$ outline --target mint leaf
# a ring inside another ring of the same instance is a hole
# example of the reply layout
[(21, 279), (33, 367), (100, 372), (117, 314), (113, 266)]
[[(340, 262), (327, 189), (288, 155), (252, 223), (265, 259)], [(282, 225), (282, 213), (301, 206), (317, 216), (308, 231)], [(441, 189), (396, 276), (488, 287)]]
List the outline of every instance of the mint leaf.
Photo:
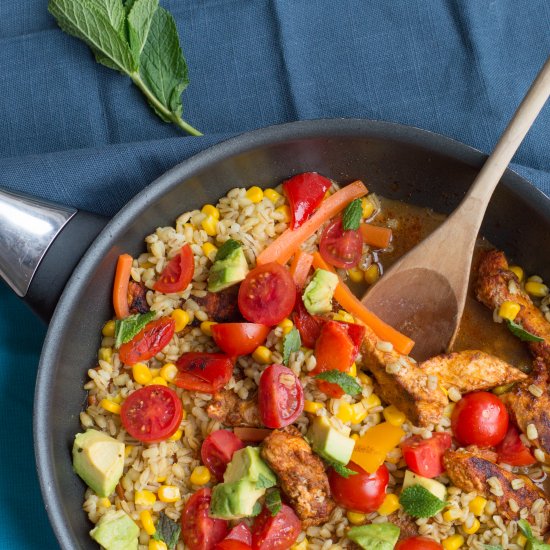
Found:
[(180, 524), (172, 520), (161, 510), (156, 527), (156, 531), (152, 537), (153, 540), (162, 541), (167, 545), (168, 550), (174, 550), (180, 537), (181, 528)]
[(252, 517), (258, 516), (261, 512), (262, 511), (262, 507), (259, 501), (258, 501), (254, 504), (251, 516)]
[(415, 484), (404, 489), (399, 497), (399, 501), (406, 513), (416, 518), (427, 518), (432, 517), (445, 507), (446, 503), (437, 497), (424, 487), (418, 484)]
[(361, 393), (362, 389), (355, 379), (355, 378), (348, 374), (337, 370), (330, 370), (318, 374), (314, 378), (337, 384), (346, 394), (355, 395)]
[(318, 453), (321, 457), (328, 465), (334, 469), (336, 473), (343, 477), (347, 479), (352, 475), (356, 475), (358, 473), (353, 470), (348, 468), (344, 464), (333, 459), (328, 457), (322, 453)]
[(152, 20), (155, 13), (158, 7), (158, 0), (135, 0), (132, 4), (127, 16), (128, 32), (128, 37), (129, 43), (134, 59), (139, 60), (144, 46), (147, 40)]
[(520, 519), (518, 522), (518, 527), (522, 533), (526, 538), (530, 540), (534, 538), (533, 535), (530, 524), (524, 519)]
[(515, 321), (506, 320), (509, 330), (517, 337), (522, 341), (529, 342), (543, 342), (544, 338), (539, 337), (525, 330), (522, 325), (514, 322)]
[(359, 227), (362, 214), (362, 207), (360, 199), (355, 199), (347, 206), (343, 213), (342, 220), (342, 226), (344, 230), (357, 230)]
[(224, 260), (236, 250), (241, 248), (242, 244), (234, 239), (228, 239), (218, 250), (215, 257), (215, 261)]
[(111, 25), (121, 36), (124, 30), (125, 12), (122, 0), (86, 0), (92, 5), (109, 21)]
[(267, 477), (260, 473), (257, 481), (256, 482), (256, 488), (259, 489), (265, 488), (269, 488), (273, 487), (276, 483), (271, 479)]
[(154, 319), (156, 314), (153, 310), (144, 314), (136, 314), (120, 320), (115, 320), (115, 348), (119, 348), (123, 344), (133, 339), (148, 323)]
[(265, 504), (268, 509), (273, 517), (277, 515), (277, 514), (282, 508), (282, 504), (281, 497), (280, 493), (278, 489), (273, 490), (268, 492), (265, 499)]
[(299, 331), (294, 326), (285, 336), (283, 342), (283, 364), (287, 366), (289, 362), (291, 353), (295, 352), (299, 350), (301, 345), (301, 340)]

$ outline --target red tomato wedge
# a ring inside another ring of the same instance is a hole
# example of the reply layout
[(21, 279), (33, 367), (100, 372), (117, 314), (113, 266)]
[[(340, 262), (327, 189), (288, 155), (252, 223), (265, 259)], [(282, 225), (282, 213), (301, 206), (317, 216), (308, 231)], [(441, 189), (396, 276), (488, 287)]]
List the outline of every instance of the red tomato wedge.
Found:
[(120, 413), (122, 426), (133, 438), (149, 443), (162, 441), (167, 439), (177, 431), (183, 417), (183, 409), (181, 399), (172, 389), (161, 385), (149, 385), (136, 390), (130, 394), (122, 404)]
[(433, 478), (442, 474), (445, 469), (443, 465), (443, 456), (446, 450), (451, 447), (452, 438), (449, 433), (442, 432), (440, 433), (434, 433), (430, 439), (424, 439), (419, 435), (415, 435), (404, 440), (401, 444), (404, 459), (409, 469), (417, 474), (427, 478)]
[(244, 523), (240, 523), (232, 528), (225, 540), (234, 540), (242, 542), (247, 545), (251, 547), (252, 541), (252, 534), (248, 526)]
[(209, 512), (211, 497), (211, 488), (206, 488), (200, 490), (193, 494), (186, 504), (181, 515), (182, 537), (186, 547), (192, 550), (211, 550), (220, 542), (224, 539), (228, 531), (228, 521), (220, 519), (214, 519), (209, 516)]
[(303, 389), (300, 381), (288, 367), (274, 364), (264, 370), (260, 378), (259, 384), (258, 401), (261, 419), (264, 425), (269, 428), (281, 428), (293, 423), (303, 410), (304, 404)]
[(439, 543), (427, 537), (419, 536), (415, 536), (399, 541), (396, 545), (394, 550), (443, 550), (443, 546)]
[(186, 289), (193, 277), (194, 273), (194, 256), (190, 246), (186, 243), (177, 255), (169, 261), (163, 270), (159, 278), (153, 286), (154, 290), (167, 294), (180, 292)]
[(296, 299), (296, 287), (287, 269), (275, 262), (258, 266), (249, 273), (239, 288), (238, 301), (239, 309), (244, 317), (251, 322), (272, 326), (280, 322), (292, 312)]
[(137, 363), (146, 361), (153, 357), (169, 344), (175, 330), (175, 321), (169, 317), (163, 317), (148, 324), (130, 341), (121, 345), (119, 349), (119, 356), (121, 361), (127, 365), (133, 365)]
[(334, 500), (340, 505), (349, 510), (365, 513), (370, 513), (376, 511), (382, 504), (384, 500), (389, 479), (389, 473), (385, 465), (380, 466), (376, 472), (370, 474), (351, 461), (346, 467), (358, 473), (345, 478), (341, 476), (331, 469), (329, 473), (329, 480), (330, 486)]
[(293, 315), (294, 323), (300, 334), (301, 340), (303, 345), (309, 348), (314, 348), (321, 331), (322, 326), (327, 322), (327, 319), (317, 316), (310, 315), (303, 303), (301, 296), (298, 295)]
[(268, 326), (256, 323), (220, 323), (211, 326), (212, 336), (218, 347), (230, 356), (246, 355), (251, 353), (260, 345), (265, 341), (270, 330)]
[(241, 541), (226, 538), (215, 546), (215, 550), (250, 550), (251, 546)]
[(534, 464), (537, 462), (527, 447), (522, 442), (519, 436), (519, 431), (517, 427), (510, 423), (506, 434), (503, 440), (499, 443), (495, 449), (499, 457), (499, 461), (514, 466), (526, 466)]
[(283, 183), (283, 190), (289, 202), (292, 218), (290, 228), (295, 229), (301, 226), (311, 215), (315, 209), (319, 206), (323, 199), (327, 190), (333, 185), (330, 180), (315, 172), (308, 172), (294, 176)]
[(289, 506), (283, 504), (281, 509), (274, 517), (266, 507), (255, 519), (252, 528), (252, 548), (255, 550), (286, 550), (291, 547), (298, 537), (302, 529), (300, 520)]
[(342, 224), (342, 218), (339, 217), (326, 227), (321, 237), (319, 249), (322, 258), (331, 265), (339, 268), (348, 269), (355, 267), (361, 258), (363, 247), (363, 239), (359, 230), (344, 230)]
[(203, 463), (219, 482), (223, 479), (223, 475), (229, 462), (231, 461), (234, 452), (244, 447), (243, 442), (232, 432), (225, 430), (217, 430), (208, 435), (204, 441), (201, 448), (201, 459)]
[(224, 387), (232, 376), (234, 363), (234, 359), (224, 354), (217, 353), (195, 352), (189, 352), (181, 355), (176, 364), (178, 372), (174, 380), (174, 385), (188, 390), (206, 393), (215, 393)]
[(327, 321), (322, 327), (315, 346), (315, 355), (317, 362), (316, 366), (312, 373), (317, 374), (325, 371), (334, 370), (345, 372), (350, 368), (357, 354), (357, 346), (349, 335), (346, 324), (335, 321)]

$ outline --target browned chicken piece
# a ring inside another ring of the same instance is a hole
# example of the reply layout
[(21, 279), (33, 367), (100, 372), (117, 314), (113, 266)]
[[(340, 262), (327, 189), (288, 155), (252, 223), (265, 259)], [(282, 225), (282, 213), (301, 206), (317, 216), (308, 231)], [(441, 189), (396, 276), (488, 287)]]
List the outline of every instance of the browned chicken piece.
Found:
[(332, 499), (329, 483), (323, 462), (312, 450), (297, 428), (289, 426), (279, 430), (275, 430), (263, 441), (260, 454), (277, 476), (280, 482), (282, 490), (305, 527), (316, 525), (326, 522), (336, 505)]
[(218, 322), (234, 322), (242, 319), (238, 306), (238, 297), (239, 285), (235, 285), (218, 292), (207, 292), (204, 297), (192, 297), (204, 310), (207, 314), (209, 319)]
[[(535, 519), (531, 511), (532, 505), (539, 499), (544, 499), (542, 533), (550, 526), (550, 504), (544, 492), (537, 487), (530, 479), (525, 476), (517, 475), (500, 467), (475, 450), (460, 449), (455, 451), (449, 450), (444, 454), (444, 463), (447, 475), (455, 486), (466, 492), (474, 491), (483, 497), (493, 500), (500, 515), (507, 520), (520, 520), (520, 511), (525, 508), (530, 512), (526, 519), (531, 523), (535, 523)], [(514, 511), (510, 505), (511, 500), (517, 504), (517, 511)], [(500, 486), (500, 491), (493, 489), (493, 485)], [(516, 490), (511, 483), (520, 485)], [(496, 496), (492, 491), (499, 492)]]
[(399, 540), (402, 540), (411, 537), (420, 535), (418, 526), (413, 518), (407, 514), (401, 511), (402, 512), (395, 512), (387, 517), (387, 521), (399, 527), (400, 529)]
[[(543, 359), (539, 358), (534, 361), (532, 372), (527, 379), (514, 387), (512, 391), (501, 396), (502, 401), (507, 405), (508, 409), (522, 432), (527, 433), (527, 428), (530, 424), (534, 425), (539, 436), (530, 442), (550, 456), (550, 402), (548, 372)], [(540, 396), (533, 394), (531, 389), (537, 394), (542, 392)]]
[(441, 384), (447, 388), (454, 386), (462, 393), (491, 389), (497, 386), (518, 382), (526, 379), (527, 375), (499, 358), (477, 350), (468, 350), (436, 356), (418, 365), (426, 374), (437, 376)]
[(150, 308), (147, 302), (146, 297), (147, 288), (143, 283), (139, 283), (131, 280), (130, 279), (128, 287), (128, 298), (129, 310), (131, 314), (146, 313), (150, 310)]
[(393, 405), (405, 414), (410, 421), (419, 426), (426, 426), (431, 423), (436, 424), (441, 418), (448, 401), (446, 395), (439, 386), (429, 388), (428, 375), (411, 359), (394, 351), (380, 351), (380, 341), (371, 328), (366, 327), (362, 350), (365, 367), (372, 372), (375, 379), (375, 391), (384, 401)]
[(223, 425), (230, 426), (263, 427), (260, 417), (256, 393), (252, 395), (247, 399), (243, 400), (231, 390), (224, 390), (214, 395), (212, 400), (207, 407), (207, 413), (210, 418), (220, 421)]
[(504, 253), (496, 250), (490, 250), (483, 256), (480, 263), (476, 285), (476, 297), (484, 304), (492, 310), (497, 309), (505, 301), (512, 301), (521, 305), (521, 309), (514, 321), (523, 326), (525, 330), (545, 340), (542, 342), (528, 342), (529, 347), (534, 357), (542, 357), (550, 369), (550, 324), (545, 318), (540, 309), (533, 304), (530, 298), (520, 286), (516, 275), (510, 270)]

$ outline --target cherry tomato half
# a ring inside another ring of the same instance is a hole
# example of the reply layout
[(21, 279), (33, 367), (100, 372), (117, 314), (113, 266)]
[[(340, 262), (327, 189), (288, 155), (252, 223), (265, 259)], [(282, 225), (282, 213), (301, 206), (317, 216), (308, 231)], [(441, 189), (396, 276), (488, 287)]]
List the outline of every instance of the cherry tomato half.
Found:
[(252, 548), (255, 550), (287, 550), (295, 542), (301, 531), (301, 522), (292, 509), (283, 503), (281, 510), (274, 517), (266, 507), (255, 519), (252, 528)]
[(251, 353), (260, 345), (265, 341), (271, 328), (263, 324), (251, 323), (220, 323), (212, 326), (212, 335), (217, 346), (230, 356), (246, 355)]
[(313, 316), (307, 311), (299, 294), (297, 297), (293, 315), (294, 324), (299, 332), (303, 345), (309, 348), (314, 348), (322, 327), (328, 319), (318, 316)]
[(183, 416), (183, 409), (180, 397), (170, 388), (160, 385), (149, 385), (136, 390), (130, 394), (122, 404), (120, 413), (122, 426), (134, 438), (147, 443), (158, 442), (167, 439), (177, 431)]
[(121, 361), (125, 364), (130, 366), (140, 362), (146, 361), (153, 357), (163, 349), (170, 342), (175, 330), (175, 321), (169, 317), (163, 317), (148, 324), (130, 341), (121, 345), (119, 349), (119, 356)]
[(415, 473), (424, 477), (433, 478), (442, 474), (445, 469), (443, 465), (443, 456), (446, 450), (451, 447), (452, 438), (449, 433), (442, 432), (440, 433), (434, 433), (430, 439), (424, 439), (419, 435), (415, 435), (408, 438), (401, 443), (402, 450), (404, 459), (409, 469)]
[(443, 550), (443, 546), (437, 542), (427, 537), (419, 536), (414, 536), (416, 537), (411, 537), (398, 542), (394, 550)]
[(319, 246), (319, 250), (322, 257), (329, 264), (339, 268), (348, 269), (355, 267), (358, 263), (361, 257), (363, 248), (363, 240), (359, 230), (344, 230), (342, 224), (342, 218), (340, 217), (329, 224), (322, 234)]
[(226, 520), (210, 518), (209, 512), (211, 497), (211, 488), (206, 488), (200, 490), (193, 494), (186, 504), (181, 516), (182, 536), (184, 542), (187, 548), (191, 550), (212, 550), (216, 544), (222, 541), (228, 532), (228, 523)]
[(476, 392), (465, 395), (455, 406), (451, 418), (451, 425), (454, 436), (462, 446), (475, 445), (482, 447), (495, 446), (503, 440), (508, 429), (509, 417), (506, 408), (500, 399), (492, 393), (486, 392)]
[(174, 385), (188, 390), (206, 393), (215, 393), (225, 386), (232, 376), (234, 363), (235, 360), (224, 354), (218, 353), (196, 352), (188, 352), (181, 355), (176, 364), (178, 372), (174, 380)]
[(259, 383), (258, 400), (260, 416), (264, 425), (269, 428), (281, 428), (293, 423), (303, 410), (304, 404), (303, 389), (300, 381), (289, 368), (276, 364), (268, 367), (263, 371)]
[(228, 464), (231, 460), (234, 452), (244, 447), (243, 443), (234, 433), (227, 430), (217, 430), (208, 435), (204, 441), (201, 448), (201, 458), (203, 463), (216, 478), (221, 481)]
[(370, 513), (376, 511), (382, 504), (385, 497), (385, 493), (389, 480), (389, 473), (385, 465), (380, 466), (376, 472), (370, 474), (351, 461), (346, 467), (358, 473), (345, 478), (341, 476), (331, 469), (329, 473), (329, 480), (330, 486), (334, 500), (340, 505), (349, 510), (364, 513)]
[(292, 312), (296, 298), (296, 288), (291, 276), (287, 269), (275, 262), (271, 262), (257, 267), (249, 272), (239, 289), (238, 300), (239, 309), (244, 317), (251, 322), (272, 326), (280, 322)]
[(495, 449), (499, 457), (499, 461), (514, 466), (525, 466), (535, 464), (537, 461), (526, 446), (524, 445), (519, 436), (519, 431), (516, 426), (510, 423), (508, 427), (508, 430), (503, 440), (499, 443)]
[(242, 542), (251, 547), (252, 541), (252, 535), (250, 530), (248, 526), (244, 523), (240, 523), (231, 529), (225, 540), (234, 540)]
[(193, 277), (194, 273), (194, 256), (190, 246), (185, 244), (177, 255), (169, 261), (169, 262), (164, 268), (159, 278), (153, 286), (154, 290), (164, 293), (173, 293), (180, 292), (186, 289)]

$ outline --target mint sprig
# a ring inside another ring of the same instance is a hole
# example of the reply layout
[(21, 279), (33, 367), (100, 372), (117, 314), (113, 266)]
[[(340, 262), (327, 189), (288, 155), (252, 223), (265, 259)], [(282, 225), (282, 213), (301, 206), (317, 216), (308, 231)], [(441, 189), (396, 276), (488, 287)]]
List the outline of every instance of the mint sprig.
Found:
[(337, 370), (330, 370), (319, 373), (314, 378), (337, 384), (346, 394), (355, 395), (361, 393), (362, 389), (355, 379), (355, 378), (348, 374)]
[(343, 230), (357, 230), (359, 227), (362, 214), (362, 207), (360, 199), (355, 199), (347, 206), (343, 213), (342, 220), (342, 224)]
[(291, 353), (295, 352), (299, 350), (301, 345), (301, 340), (299, 331), (294, 326), (285, 336), (283, 342), (283, 364), (287, 366), (289, 362)]
[(282, 502), (280, 493), (278, 489), (274, 489), (267, 492), (265, 500), (265, 504), (267, 508), (270, 512), (272, 517), (276, 516), (278, 512), (282, 509)]
[(520, 324), (510, 320), (506, 320), (508, 328), (512, 334), (519, 338), (521, 341), (528, 342), (543, 342), (544, 338), (539, 337), (531, 333), (524, 329), (524, 327)]
[(82, 40), (90, 47), (99, 63), (127, 75), (142, 92), (157, 115), (166, 122), (174, 123), (189, 134), (198, 136), (203, 134), (182, 119), (183, 108), (180, 96), (189, 83), (186, 62), (181, 50), (175, 21), (170, 13), (158, 5), (158, 0), (127, 0), (125, 4), (120, 0), (49, 0), (48, 9), (55, 18), (63, 31)]

